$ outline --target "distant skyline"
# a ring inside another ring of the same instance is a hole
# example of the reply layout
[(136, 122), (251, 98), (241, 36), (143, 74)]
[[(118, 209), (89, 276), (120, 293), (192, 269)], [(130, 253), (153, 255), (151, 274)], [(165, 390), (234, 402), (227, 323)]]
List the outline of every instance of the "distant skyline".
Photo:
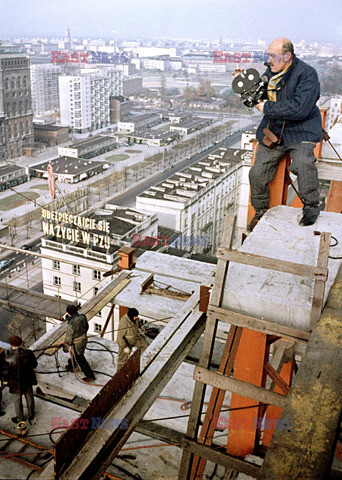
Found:
[(2, 36), (65, 36), (68, 25), (73, 37), (117, 38), (146, 38), (150, 37), (189, 38), (208, 40), (220, 37), (234, 39), (255, 39), (259, 38), (269, 41), (280, 36), (285, 36), (296, 42), (302, 39), (312, 42), (342, 44), (342, 0), (288, 0), (282, 3), (269, 0), (128, 0), (121, 1), (115, 0), (0, 0), (2, 25), (0, 30)]

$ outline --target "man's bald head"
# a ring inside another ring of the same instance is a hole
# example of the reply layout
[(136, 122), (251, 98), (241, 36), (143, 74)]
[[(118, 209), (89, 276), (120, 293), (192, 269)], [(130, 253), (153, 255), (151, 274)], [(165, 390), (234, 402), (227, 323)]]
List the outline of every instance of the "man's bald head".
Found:
[(291, 62), (293, 57), (294, 51), (293, 43), (287, 38), (283, 37), (275, 39), (271, 42), (269, 46), (267, 51), (268, 57), (268, 63), (272, 73), (278, 73), (282, 71)]

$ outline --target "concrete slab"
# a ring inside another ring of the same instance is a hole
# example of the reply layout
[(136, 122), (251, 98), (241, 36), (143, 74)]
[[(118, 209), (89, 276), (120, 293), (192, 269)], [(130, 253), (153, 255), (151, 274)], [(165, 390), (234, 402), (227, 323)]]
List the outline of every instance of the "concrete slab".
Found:
[[(140, 294), (141, 290), (141, 284), (149, 277), (150, 273), (154, 273), (154, 265), (145, 264), (147, 272), (139, 270), (139, 267), (135, 269), (130, 278), (130, 283), (117, 295), (113, 301), (117, 305), (138, 308), (140, 313), (145, 316), (158, 320), (171, 318), (182, 309), (187, 299), (182, 300), (146, 293)], [(191, 295), (198, 283), (191, 281), (186, 281), (187, 277), (186, 275), (183, 280), (156, 274), (154, 276), (155, 287), (165, 288), (170, 285), (170, 291), (179, 291), (187, 293)], [(158, 254), (154, 254), (167, 257), (169, 255)]]
[(147, 251), (136, 260), (136, 269), (161, 275), (168, 276), (197, 283), (202, 283), (206, 277), (210, 275), (215, 269), (215, 265), (190, 259), (155, 252)]
[[(227, 280), (225, 286), (222, 307), (226, 308), (277, 323), (309, 331), (309, 328), (314, 282), (295, 275), (233, 263), (231, 263), (228, 270)], [(302, 264), (316, 266), (317, 262), (320, 236), (314, 235), (314, 231), (329, 232), (338, 240), (337, 245), (331, 248), (330, 255), (336, 257), (342, 257), (342, 215), (336, 213), (322, 212), (314, 225), (307, 227), (301, 227), (298, 223), (301, 216), (301, 210), (283, 206), (279, 206), (271, 209), (265, 214), (258, 224), (239, 249), (241, 251)], [(325, 292), (325, 301), (329, 290), (335, 278), (342, 259), (329, 259), (329, 274)], [(333, 238), (331, 244), (335, 243)]]

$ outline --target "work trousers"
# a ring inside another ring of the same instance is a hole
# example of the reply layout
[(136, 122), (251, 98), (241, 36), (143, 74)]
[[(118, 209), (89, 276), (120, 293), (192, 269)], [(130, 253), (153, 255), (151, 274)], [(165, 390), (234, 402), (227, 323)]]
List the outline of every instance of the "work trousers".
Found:
[(117, 370), (119, 370), (126, 361), (127, 361), (134, 346), (141, 349), (141, 353), (143, 353), (149, 345), (149, 344), (143, 335), (139, 334), (137, 340), (131, 343), (129, 341), (127, 346), (128, 346), (130, 350), (129, 353), (125, 353), (124, 350), (125, 346), (119, 346), (118, 360), (117, 365)]
[[(83, 372), (86, 377), (91, 377), (89, 378), (95, 377), (94, 373), (91, 368), (85, 357), (83, 353), (78, 353), (76, 349), (72, 347), (72, 353), (74, 362), (76, 362), (79, 366)], [(70, 360), (69, 358), (68, 363), (71, 364)]]
[(284, 148), (281, 144), (270, 149), (261, 144), (256, 154), (255, 163), (249, 172), (249, 176), (251, 191), (251, 203), (256, 212), (268, 209), (270, 192), (268, 184), (272, 181), (277, 169), (279, 162), (287, 152), (289, 153), (292, 161), (289, 168), (290, 172), (297, 175), (299, 195), (303, 201), (305, 208), (317, 210), (319, 203), (319, 187), (317, 167), (315, 163), (316, 161), (313, 151), (316, 144), (312, 142), (304, 142)]
[(27, 403), (28, 412), (29, 418), (33, 418), (34, 417), (35, 409), (34, 399), (32, 386), (31, 386), (22, 394), (15, 394), (17, 393), (12, 394), (13, 396), (15, 406), (16, 416), (18, 420), (23, 420), (23, 410), (22, 395), (24, 395)]

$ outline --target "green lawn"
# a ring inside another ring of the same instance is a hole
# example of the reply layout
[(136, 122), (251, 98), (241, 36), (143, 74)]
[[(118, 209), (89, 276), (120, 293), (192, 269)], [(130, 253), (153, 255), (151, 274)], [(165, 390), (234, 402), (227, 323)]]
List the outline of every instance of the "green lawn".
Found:
[(118, 155), (114, 155), (106, 157), (106, 160), (113, 162), (125, 160), (125, 159), (129, 158), (129, 155), (121, 154), (116, 154)]
[(125, 150), (125, 152), (133, 154), (138, 154), (143, 152), (140, 150)]
[[(20, 192), (23, 194), (14, 194), (0, 200), (0, 210), (4, 211), (6, 210), (10, 210), (14, 208), (16, 208), (28, 202), (29, 203), (33, 206), (33, 202), (29, 201), (32, 200), (39, 198), (39, 194), (32, 192)], [(28, 198), (24, 198), (24, 196), (26, 197)]]

